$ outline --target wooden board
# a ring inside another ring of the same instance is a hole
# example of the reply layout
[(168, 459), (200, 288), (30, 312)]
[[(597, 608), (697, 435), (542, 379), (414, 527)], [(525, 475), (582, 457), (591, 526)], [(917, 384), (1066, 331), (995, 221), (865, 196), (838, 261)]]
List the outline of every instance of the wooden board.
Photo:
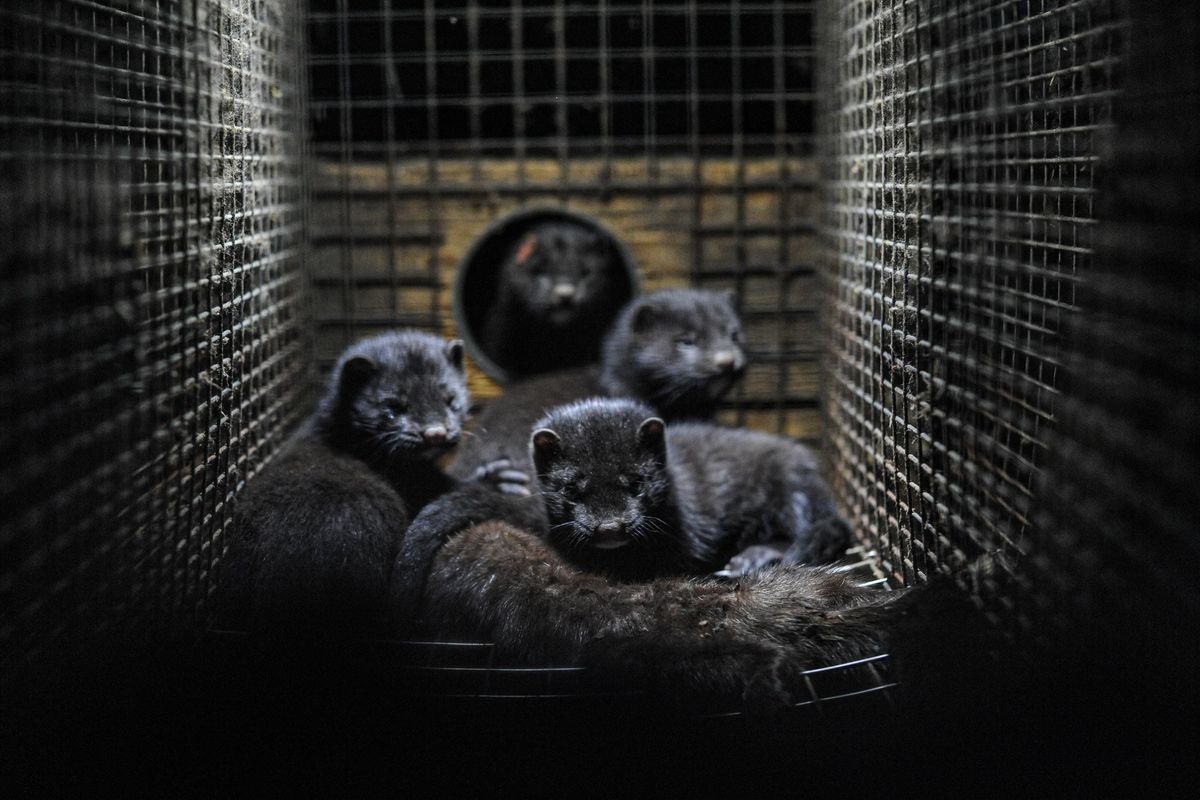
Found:
[[(592, 216), (622, 240), (639, 267), (643, 291), (687, 285), (738, 289), (753, 366), (739, 394), (745, 423), (810, 439), (817, 435), (816, 397), (817, 341), (814, 214), (816, 169), (812, 160), (775, 158), (702, 160), (680, 159), (574, 159), (564, 165), (556, 160), (411, 160), (391, 162), (318, 164), (313, 180), (311, 271), (318, 332), (318, 357), (325, 366), (352, 340), (393, 327), (412, 326), (456, 336), (451, 308), (455, 269), (478, 236), (498, 218), (523, 208), (564, 208)], [(477, 368), (471, 368), (471, 390), (477, 401), (496, 396), (501, 389)]]

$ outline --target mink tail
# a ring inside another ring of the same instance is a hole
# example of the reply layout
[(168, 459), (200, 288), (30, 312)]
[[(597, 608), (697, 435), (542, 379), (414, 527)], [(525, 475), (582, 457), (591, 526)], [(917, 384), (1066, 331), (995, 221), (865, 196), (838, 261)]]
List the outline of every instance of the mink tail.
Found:
[(782, 708), (805, 696), (805, 669), (880, 655), (895, 647), (904, 654), (926, 650), (938, 635), (925, 636), (931, 616), (921, 610), (940, 594), (922, 589), (893, 591), (858, 586), (847, 574), (828, 567), (775, 566), (732, 582), (706, 578), (662, 578), (649, 583), (621, 584), (569, 567), (537, 538), (502, 522), (490, 521), (468, 529), (446, 543), (434, 559), (424, 593), (427, 620), (439, 625), (466, 624), (513, 656), (533, 662), (563, 658), (592, 667), (624, 683), (689, 702), (697, 698), (735, 700), (744, 708), (760, 710)]
[(486, 520), (500, 520), (527, 530), (543, 530), (546, 526), (544, 508), (540, 496), (520, 496), (500, 493), (486, 482), (463, 484), (429, 504), (413, 519), (401, 542), (389, 579), (389, 600), (391, 624), (394, 629), (403, 629), (421, 614), (427, 577), (433, 557), (450, 537), (471, 526)]

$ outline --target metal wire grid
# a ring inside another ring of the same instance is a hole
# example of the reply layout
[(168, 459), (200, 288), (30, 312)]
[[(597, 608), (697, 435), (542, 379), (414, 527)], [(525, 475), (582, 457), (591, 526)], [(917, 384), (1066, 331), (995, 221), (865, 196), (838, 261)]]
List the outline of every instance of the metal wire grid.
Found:
[[(754, 363), (731, 420), (815, 437), (817, 427), (814, 226), (812, 3), (490, 2), (409, 4), (382, 0), (314, 0), (309, 25), (315, 171), (313, 260), (319, 363), (327, 367), (349, 341), (390, 326), (409, 325), (452, 334), (447, 293), (455, 263), (488, 222), (517, 207), (561, 205), (592, 214), (629, 244), (649, 289), (679, 284), (738, 289)], [(473, 386), (484, 399), (496, 388)]]
[(298, 318), (301, 223), (302, 25), (290, 3), (265, 0), (89, 2), (85, 0), (51, 0), (38, 4), (7, 2), (0, 6), (0, 163), (5, 187), (0, 285), (0, 446), (6, 456), (0, 467), (0, 648), (3, 674), (60, 645), (70, 650), (117, 631), (194, 630), (203, 615), (234, 493), (274, 449), (296, 418), (296, 379), (306, 367)]
[(1022, 550), (1031, 534), (1030, 511), (1060, 388), (1059, 337), (1074, 307), (1077, 281), (1090, 264), (1097, 139), (1106, 129), (1117, 79), (1124, 23), (1115, 2), (882, 2), (827, 3), (821, 31), (825, 67), (826, 235), (829, 251), (831, 356), (825, 383), (825, 430), (838, 493), (860, 528), (906, 581), (986, 552)]
[[(1195, 387), (1200, 385), (1200, 283), (1195, 266), (1200, 244), (1195, 186), (1200, 177), (1196, 132), (1200, 119), (1200, 21), (1191, 2), (1132, 6), (1127, 88), (1114, 105), (1115, 129), (1105, 174), (1096, 260), (1080, 298), (1081, 310), (1067, 329), (1064, 362), (1071, 376), (1045, 472), (1040, 534), (1025, 580), (1020, 620), (1048, 639), (1072, 628), (1090, 629), (1106, 620), (1124, 620), (1118, 631), (1133, 636), (1129, 620), (1164, 631), (1170, 648), (1195, 648), (1200, 605), (1196, 576), (1200, 561), (1195, 483), (1200, 471), (1200, 412)], [(1165, 651), (1138, 655), (1152, 674), (1178, 671), (1180, 680), (1194, 681), (1194, 660), (1163, 666), (1170, 658)], [(1172, 708), (1186, 708), (1176, 697), (1183, 685), (1172, 685), (1167, 691)], [(1106, 638), (1105, 651), (1123, 644)]]
[(462, 3), (405, 3), (314, 0), (311, 13), (313, 102), (320, 153), (338, 157), (343, 142), (353, 141), (359, 153), (425, 152), (434, 146), (444, 153), (568, 156), (600, 150), (639, 153), (687, 149), (696, 144), (727, 152), (734, 137), (772, 151), (780, 134), (812, 132), (812, 83), (796, 79), (811, 71), (812, 44), (806, 3), (601, 2), (586, 4), (546, 0), (486, 0)]

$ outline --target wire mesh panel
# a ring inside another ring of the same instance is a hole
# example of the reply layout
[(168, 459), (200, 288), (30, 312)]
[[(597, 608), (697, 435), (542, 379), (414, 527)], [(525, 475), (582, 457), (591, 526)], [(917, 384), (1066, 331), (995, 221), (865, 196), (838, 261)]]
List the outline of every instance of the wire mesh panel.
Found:
[[(1052, 637), (1065, 628), (1118, 617), (1167, 632), (1173, 646), (1195, 651), (1200, 605), (1198, 532), (1200, 525), (1194, 489), (1200, 466), (1200, 408), (1194, 388), (1200, 384), (1200, 278), (1195, 267), (1200, 248), (1195, 188), (1200, 177), (1196, 133), (1200, 120), (1200, 20), (1192, 3), (1172, 2), (1132, 9), (1128, 86), (1115, 107), (1115, 131), (1107, 158), (1096, 261), (1080, 294), (1080, 312), (1067, 328), (1065, 362), (1071, 377), (1047, 464), (1040, 536), (1028, 571), (1026, 621), (1039, 624), (1038, 634)], [(1193, 660), (1179, 663), (1189, 684), (1195, 680)], [(1170, 656), (1156, 652), (1153, 667), (1161, 667)], [(1193, 696), (1182, 685), (1170, 690)]]
[[(817, 431), (815, 322), (812, 3), (603, 2), (584, 4), (549, 0), (457, 3), (313, 0), (310, 17), (312, 108), (317, 162), (314, 172), (314, 278), (319, 360), (324, 366), (352, 339), (390, 326), (411, 325), (452, 334), (449, 293), (455, 266), (491, 221), (519, 208), (566, 206), (596, 218), (625, 243), (641, 268), (644, 290), (683, 284), (737, 289), (753, 361), (744, 386), (732, 400), (726, 419), (813, 437)], [(476, 373), (473, 393), (484, 399), (498, 390)]]
[(1124, 23), (1118, 3), (1093, 0), (1070, 2), (862, 2), (826, 4), (821, 31), (825, 62), (826, 206), (832, 349), (825, 392), (828, 444), (836, 469), (836, 490), (865, 535), (880, 546), (892, 568), (909, 580), (991, 549), (1019, 551), (1031, 533), (1030, 511), (1060, 388), (1059, 336), (1075, 305), (1077, 283), (1089, 265), (1093, 235), (1097, 141), (1107, 128), (1119, 68)]
[[(1195, 672), (1200, 656), (1200, 509), (1194, 495), (1200, 468), (1200, 319), (1200, 276), (1197, 272), (1200, 163), (1195, 134), (1200, 124), (1200, 10), (1189, 0), (1159, 2), (1130, 4), (1123, 88), (1113, 103), (1114, 129), (1101, 153), (1103, 170), (1098, 183), (1096, 253), (1078, 288), (1078, 309), (1063, 326), (1062, 367), (1067, 377), (1047, 444), (1033, 539), (1013, 585), (1014, 612), (1003, 619), (1019, 648), (1015, 672), (1026, 676), (1003, 699), (1018, 709), (1009, 728), (1018, 735), (1039, 730), (1041, 748), (1050, 743), (1047, 771), (1082, 774), (1101, 796), (1113, 785), (1134, 785), (1161, 797), (1193, 794), (1199, 776), (1192, 756), (1200, 714)], [(1062, 766), (1077, 755), (1081, 770)]]
[(298, 313), (300, 309), (302, 28), (290, 2), (223, 0), (94, 3), (82, 0), (0, 4), (0, 228), (0, 448), (6, 455), (0, 470), (0, 645), (5, 673), (55, 644), (78, 645), (119, 630), (188, 629), (203, 612), (234, 493), (271, 452), (295, 416), (296, 377), (304, 368)]

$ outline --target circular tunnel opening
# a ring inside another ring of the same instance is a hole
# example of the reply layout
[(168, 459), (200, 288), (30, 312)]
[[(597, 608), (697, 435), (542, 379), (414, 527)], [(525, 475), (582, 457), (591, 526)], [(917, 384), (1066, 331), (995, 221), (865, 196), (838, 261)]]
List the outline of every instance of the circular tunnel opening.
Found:
[[(536, 208), (519, 210), (496, 221), (479, 235), (457, 266), (452, 308), (457, 329), (473, 361), (494, 380), (502, 384), (536, 373), (579, 366), (597, 361), (604, 332), (624, 305), (641, 291), (636, 263), (621, 240), (597, 220), (587, 215), (563, 209)], [(598, 297), (585, 322), (564, 333), (547, 324), (543, 330), (529, 329), (530, 320), (523, 320), (527, 328), (515, 327), (525, 339), (517, 348), (513, 342), (499, 342), (488, 336), (496, 324), (488, 316), (498, 312), (501, 301), (501, 272), (507, 260), (523, 258), (530, 248), (529, 237), (547, 229), (548, 225), (597, 236), (607, 257), (603, 266), (603, 295)]]

